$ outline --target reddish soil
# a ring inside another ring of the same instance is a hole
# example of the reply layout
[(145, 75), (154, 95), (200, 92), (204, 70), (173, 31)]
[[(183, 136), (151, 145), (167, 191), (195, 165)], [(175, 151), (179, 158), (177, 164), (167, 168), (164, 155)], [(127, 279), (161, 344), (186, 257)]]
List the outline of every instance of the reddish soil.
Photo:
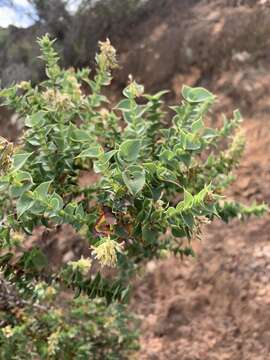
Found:
[[(142, 318), (141, 350), (135, 359), (146, 360), (270, 360), (270, 215), (260, 219), (252, 219), (244, 223), (236, 220), (227, 225), (217, 221), (205, 228), (202, 242), (194, 244), (197, 255), (196, 259), (182, 261), (172, 258), (156, 264), (149, 262), (145, 276), (137, 281), (132, 307)], [(173, 20), (166, 18), (153, 28), (147, 27), (149, 35), (145, 36), (145, 42), (153, 46), (153, 39), (157, 39), (155, 47), (162, 54), (163, 39), (172, 36), (167, 45), (173, 49), (183, 44), (187, 46), (178, 48), (178, 65), (172, 65), (173, 71), (154, 84), (166, 83), (178, 95), (183, 83), (206, 86), (220, 96), (217, 111), (231, 112), (235, 106), (240, 108), (245, 118), (243, 125), (247, 140), (246, 151), (240, 167), (237, 172), (238, 178), (230, 191), (230, 195), (246, 203), (250, 203), (254, 200), (270, 203), (270, 95), (269, 56), (270, 14), (267, 1), (202, 1), (189, 8), (189, 17), (183, 18), (179, 10), (174, 12)], [(184, 24), (188, 24), (185, 33), (178, 34), (174, 27), (178, 15), (179, 24), (181, 16)], [(162, 64), (156, 67), (151, 63), (152, 71), (157, 71), (161, 65), (168, 72), (171, 63), (164, 58), (156, 59)], [(188, 43), (193, 57), (189, 68), (185, 57), (179, 55), (179, 51), (184, 52), (189, 48)], [(149, 76), (149, 87), (154, 79)], [(174, 55), (170, 52), (171, 62)]]
[[(202, 242), (195, 244), (197, 259), (183, 261), (171, 259), (155, 264), (150, 263), (145, 277), (138, 281), (133, 307), (142, 317), (141, 352), (137, 359), (201, 360), (266, 360), (270, 358), (270, 246), (270, 215), (259, 220), (253, 219), (245, 223), (234, 220), (229, 226), (217, 221), (205, 228)], [(247, 137), (247, 149), (243, 163), (238, 172), (240, 180), (236, 181), (233, 191), (234, 196), (250, 202), (252, 198), (263, 199), (269, 202), (270, 194), (269, 182), (270, 178), (270, 168), (269, 135), (267, 119), (252, 118), (246, 121)]]

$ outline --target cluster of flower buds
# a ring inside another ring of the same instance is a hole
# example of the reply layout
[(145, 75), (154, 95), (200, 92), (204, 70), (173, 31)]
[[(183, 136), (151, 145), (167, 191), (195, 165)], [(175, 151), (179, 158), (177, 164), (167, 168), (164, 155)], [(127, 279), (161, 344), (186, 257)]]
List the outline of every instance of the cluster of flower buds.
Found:
[(13, 144), (6, 140), (5, 138), (1, 137), (0, 138), (0, 175), (5, 175), (11, 165), (12, 160), (11, 159), (13, 154), (14, 148)]
[(72, 268), (73, 271), (79, 270), (78, 271), (85, 275), (88, 273), (92, 265), (92, 261), (90, 258), (86, 258), (82, 257), (77, 261), (71, 261), (68, 263)]
[(107, 40), (104, 42), (99, 41), (100, 54), (98, 55), (97, 62), (99, 63), (100, 67), (104, 68), (105, 70), (114, 69), (118, 67), (116, 56), (116, 51), (114, 47), (111, 44), (109, 39), (105, 39)]

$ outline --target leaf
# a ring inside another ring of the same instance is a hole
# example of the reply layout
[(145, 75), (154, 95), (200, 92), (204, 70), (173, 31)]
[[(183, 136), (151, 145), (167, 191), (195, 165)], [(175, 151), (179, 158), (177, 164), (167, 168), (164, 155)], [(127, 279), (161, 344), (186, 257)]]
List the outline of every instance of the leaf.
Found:
[(24, 193), (19, 199), (17, 202), (16, 207), (18, 219), (20, 217), (28, 210), (34, 205), (34, 201), (32, 197), (27, 193)]
[(75, 128), (76, 129), (73, 129), (71, 137), (71, 140), (75, 142), (91, 142), (91, 139), (88, 133), (84, 130)]
[(27, 143), (31, 144), (33, 146), (40, 146), (40, 140), (38, 135), (35, 135), (31, 134), (31, 137), (30, 137), (26, 139)]
[(173, 226), (172, 228), (172, 232), (173, 236), (181, 238), (182, 237), (186, 237), (186, 233), (184, 229), (180, 227)]
[(123, 112), (126, 112), (131, 110), (131, 101), (128, 99), (124, 99), (119, 102), (115, 108)]
[(21, 260), (25, 269), (32, 270), (40, 271), (47, 266), (48, 262), (46, 257), (41, 250), (37, 248), (34, 248), (29, 251), (25, 252)]
[(213, 138), (217, 136), (217, 131), (214, 129), (210, 128), (206, 128), (204, 131), (203, 136), (202, 134), (202, 138), (208, 140), (206, 139), (210, 139)]
[(105, 153), (102, 152), (99, 156), (97, 161), (94, 162), (94, 171), (97, 173), (104, 171), (105, 171), (108, 169), (110, 160), (117, 152), (117, 150), (112, 150)]
[(145, 225), (142, 229), (142, 236), (143, 240), (144, 240), (149, 243), (152, 243), (156, 241), (158, 237), (158, 233), (155, 231), (149, 228), (149, 225)]
[(94, 93), (89, 96), (88, 100), (92, 107), (96, 107), (100, 106), (102, 102), (106, 102), (107, 103), (109, 102), (107, 98), (105, 96), (98, 94)]
[(68, 204), (67, 205), (65, 208), (65, 213), (70, 214), (68, 215), (73, 215), (76, 209), (77, 204), (74, 202), (72, 202)]
[(17, 153), (19, 154), (15, 154), (13, 158), (13, 172), (14, 172), (22, 168), (26, 162), (28, 158), (33, 154), (31, 153)]
[(141, 140), (137, 139), (130, 139), (128, 140), (127, 140), (121, 144), (119, 150), (119, 154), (120, 158), (127, 162), (134, 162), (138, 158), (140, 150), (141, 144)]
[(79, 216), (79, 217), (83, 218), (85, 214), (84, 212), (83, 205), (81, 202), (76, 208), (75, 212), (75, 216)]
[(173, 207), (169, 207), (166, 212), (167, 217), (170, 218), (176, 215), (177, 214), (177, 210)]
[(193, 204), (194, 200), (193, 196), (186, 190), (184, 190), (184, 200), (177, 204), (179, 205), (176, 206), (176, 210), (181, 212), (191, 208)]
[(145, 94), (144, 97), (149, 100), (158, 100), (164, 95), (170, 92), (169, 90), (162, 90), (158, 92), (153, 95), (149, 94)]
[(121, 302), (126, 303), (128, 300), (130, 293), (130, 286), (128, 286), (128, 287), (121, 291), (121, 296), (120, 298)]
[(46, 211), (47, 207), (47, 205), (46, 204), (41, 202), (41, 201), (36, 200), (31, 208), (31, 214), (37, 215), (41, 215)]
[(160, 160), (165, 163), (169, 163), (175, 156), (175, 153), (173, 151), (169, 150), (164, 150), (160, 155)]
[(210, 101), (214, 100), (215, 96), (212, 93), (205, 89), (201, 87), (198, 87), (194, 88), (184, 85), (182, 89), (182, 95), (186, 101), (190, 102), (191, 103), (198, 103), (203, 102)]
[(101, 146), (99, 145), (94, 145), (84, 150), (76, 157), (79, 158), (98, 158), (98, 157), (101, 153)]
[(193, 122), (191, 128), (192, 128), (192, 132), (197, 132), (202, 129), (203, 129), (204, 125), (203, 121), (201, 118)]
[(123, 172), (122, 177), (125, 184), (129, 190), (132, 195), (135, 196), (142, 190), (145, 184), (145, 171), (142, 167), (133, 165), (131, 166), (130, 166)]
[(32, 115), (26, 117), (25, 124), (28, 127), (39, 127), (37, 128), (43, 127), (46, 121), (45, 116), (44, 117), (45, 113), (44, 111), (40, 111)]
[(201, 148), (201, 144), (199, 140), (200, 139), (196, 139), (193, 134), (186, 134), (184, 137), (184, 143), (183, 145), (184, 149), (189, 150), (199, 150)]
[(42, 182), (34, 191), (34, 194), (36, 194), (41, 198), (46, 198), (48, 194), (49, 188), (52, 181)]
[(188, 228), (192, 228), (194, 224), (194, 218), (193, 214), (189, 212), (186, 212), (181, 214), (183, 220), (185, 224)]
[(55, 193), (51, 196), (50, 201), (50, 203), (49, 203), (52, 208), (52, 211), (55, 213), (59, 211), (63, 208), (63, 203), (64, 205), (62, 198), (56, 193)]
[(233, 121), (237, 123), (239, 123), (243, 121), (243, 119), (240, 111), (237, 109), (238, 110), (234, 110), (233, 115)]
[(31, 177), (30, 173), (24, 171), (20, 171), (16, 173), (16, 176), (14, 176), (14, 180), (15, 180), (14, 184), (10, 187), (10, 193), (11, 197), (17, 197), (21, 196), (21, 195), (32, 187), (33, 183), (32, 177)]
[(204, 187), (201, 191), (194, 196), (194, 204), (197, 205), (203, 205), (204, 200), (208, 193), (209, 194), (211, 190), (211, 184), (208, 184), (210, 185)]
[(0, 192), (2, 192), (6, 190), (9, 186), (10, 181), (8, 177), (0, 177)]

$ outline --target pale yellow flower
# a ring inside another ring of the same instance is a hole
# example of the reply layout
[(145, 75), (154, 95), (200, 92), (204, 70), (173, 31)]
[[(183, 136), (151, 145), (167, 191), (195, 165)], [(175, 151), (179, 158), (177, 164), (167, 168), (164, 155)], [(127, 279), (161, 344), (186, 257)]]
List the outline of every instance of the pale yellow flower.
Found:
[(21, 243), (24, 239), (24, 235), (22, 233), (18, 232), (13, 232), (12, 235), (13, 242), (14, 241), (18, 243)]
[(110, 239), (110, 237), (102, 239), (104, 240), (100, 245), (96, 246), (92, 246), (94, 256), (100, 262), (102, 266), (108, 266), (112, 267), (116, 266), (117, 260), (117, 253), (121, 253), (123, 251), (122, 246), (122, 245), (115, 241)]
[(73, 271), (79, 270), (81, 273), (86, 274), (87, 274), (90, 269), (92, 265), (92, 261), (90, 258), (86, 258), (82, 257), (77, 261), (72, 261), (68, 262), (68, 266), (69, 265), (72, 267)]
[(61, 329), (59, 328), (57, 328), (57, 330), (49, 335), (48, 340), (48, 354), (51, 355), (55, 355), (57, 351), (59, 348), (59, 344)]
[(28, 81), (24, 81), (20, 82), (17, 86), (18, 88), (23, 90), (27, 90), (31, 88), (31, 83)]
[(48, 286), (46, 290), (46, 296), (50, 298), (54, 296), (56, 293), (56, 289), (54, 287), (50, 286)]
[(169, 250), (163, 249), (161, 251), (160, 249), (159, 255), (160, 259), (166, 259), (170, 257), (171, 253)]
[(13, 336), (13, 329), (10, 325), (6, 325), (8, 326), (5, 326), (2, 330), (3, 333), (6, 338), (8, 338), (12, 336)]

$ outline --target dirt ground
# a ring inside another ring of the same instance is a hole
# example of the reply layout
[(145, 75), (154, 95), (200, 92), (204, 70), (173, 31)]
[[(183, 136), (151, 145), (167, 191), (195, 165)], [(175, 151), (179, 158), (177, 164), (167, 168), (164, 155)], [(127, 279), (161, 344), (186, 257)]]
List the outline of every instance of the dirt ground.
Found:
[[(230, 195), (245, 202), (259, 201), (270, 202), (270, 1), (266, 0), (170, 0), (166, 1), (160, 0), (154, 11), (127, 31), (127, 37), (117, 44), (122, 67), (115, 84), (116, 91), (125, 83), (130, 72), (136, 79), (145, 83), (147, 91), (167, 88), (172, 90), (169, 101), (178, 98), (183, 83), (196, 86), (205, 86), (218, 95), (217, 112), (231, 113), (235, 107), (239, 107), (245, 118), (243, 125), (247, 140), (246, 151), (240, 167), (237, 172), (238, 176), (230, 191)], [(135, 291), (131, 307), (141, 318), (141, 349), (134, 359), (146, 360), (270, 360), (270, 215), (243, 223), (236, 220), (227, 225), (218, 221), (205, 228), (202, 241), (194, 244), (198, 256), (194, 259), (177, 260), (173, 258), (157, 263), (148, 263), (145, 275), (136, 280)], [(64, 245), (63, 256), (72, 257), (72, 253)]]
[[(149, 264), (146, 276), (138, 281), (133, 307), (142, 317), (141, 351), (137, 359), (158, 360), (266, 360), (270, 358), (270, 224), (269, 215), (262, 219), (253, 219), (245, 223), (235, 220), (228, 226), (218, 221), (205, 228), (203, 240), (195, 245), (197, 259), (183, 261), (171, 259), (155, 264)], [(270, 194), (269, 181), (270, 177), (269, 126), (266, 118), (252, 118), (246, 121), (247, 137), (247, 149), (243, 163), (238, 173), (241, 180), (236, 181), (233, 191), (234, 195), (247, 201), (256, 198), (269, 202)]]
[[(136, 358), (143, 360), (270, 360), (270, 215), (260, 219), (253, 219), (244, 223), (236, 220), (227, 225), (218, 221), (205, 228), (202, 242), (194, 244), (197, 254), (197, 259), (180, 261), (172, 258), (157, 264), (149, 263), (145, 276), (137, 281), (132, 307), (142, 318), (141, 351)], [(269, 35), (270, 15), (267, 1), (239, 2), (227, 1), (204, 1), (197, 4), (191, 9), (192, 17), (186, 20), (189, 25), (186, 31), (186, 35), (178, 41), (193, 46), (193, 59), (189, 68), (184, 61), (178, 63), (178, 70), (166, 75), (166, 82), (178, 94), (183, 83), (206, 86), (219, 95), (218, 111), (231, 112), (235, 106), (240, 108), (245, 118), (243, 125), (247, 140), (246, 151), (240, 167), (237, 172), (238, 178), (233, 185), (229, 195), (246, 202), (259, 201), (270, 202), (270, 117)], [(173, 31), (171, 21), (170, 25), (159, 23), (160, 34)], [(159, 35), (156, 26), (151, 34)]]

